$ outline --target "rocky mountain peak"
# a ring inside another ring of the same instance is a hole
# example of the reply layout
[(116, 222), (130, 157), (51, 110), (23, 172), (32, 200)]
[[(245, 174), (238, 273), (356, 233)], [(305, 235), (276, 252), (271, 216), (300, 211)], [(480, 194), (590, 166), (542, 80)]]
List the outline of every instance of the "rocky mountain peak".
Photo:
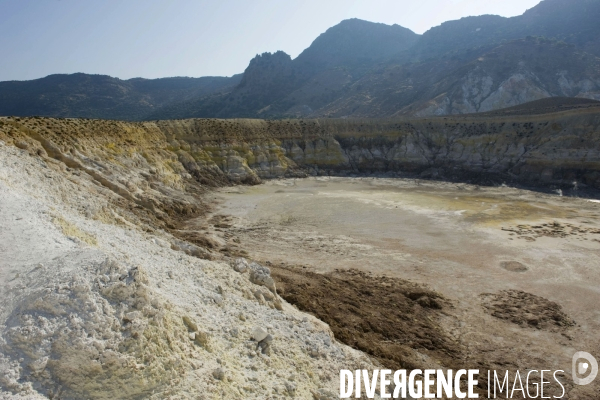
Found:
[(309, 69), (323, 69), (340, 66), (355, 67), (379, 61), (407, 49), (415, 43), (419, 35), (404, 27), (397, 25), (390, 25), (370, 22), (358, 19), (348, 19), (329, 29), (314, 40), (312, 44), (295, 59), (295, 63)]
[(278, 76), (286, 76), (290, 74), (292, 69), (292, 60), (289, 55), (282, 51), (278, 51), (274, 53), (266, 52), (257, 56), (251, 60), (245, 71), (239, 87), (245, 87), (255, 85), (262, 85), (275, 78)]

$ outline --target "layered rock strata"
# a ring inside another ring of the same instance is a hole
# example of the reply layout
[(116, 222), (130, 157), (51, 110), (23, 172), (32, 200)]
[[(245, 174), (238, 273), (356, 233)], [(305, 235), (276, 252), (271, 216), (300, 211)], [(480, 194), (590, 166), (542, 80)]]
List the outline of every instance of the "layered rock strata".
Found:
[(514, 183), (541, 187), (570, 188), (600, 188), (600, 114), (597, 109), (534, 116), (493, 118), (477, 117), (401, 120), (309, 120), (305, 121), (209, 120), (161, 121), (157, 126), (163, 132), (188, 170), (193, 170), (218, 167), (230, 180), (255, 182), (260, 178), (274, 178), (284, 176), (387, 173), (431, 178), (461, 180), (479, 183)]
[(75, 168), (83, 169), (102, 184), (123, 195), (142, 196), (136, 201), (147, 202), (138, 186), (144, 178), (128, 176), (125, 183), (113, 182), (103, 174), (101, 163), (83, 149), (84, 143), (90, 141), (115, 157), (127, 156), (127, 163), (156, 164), (156, 176), (170, 185), (178, 186), (187, 176), (204, 185), (221, 185), (231, 183), (257, 183), (261, 180), (287, 176), (368, 174), (375, 173), (468, 181), (478, 183), (506, 183), (558, 188), (600, 188), (600, 110), (594, 108), (545, 115), (500, 117), (446, 117), (404, 120), (231, 120), (201, 119), (130, 123), (110, 121), (0, 118), (0, 134), (7, 136), (7, 141), (23, 148), (36, 149)]

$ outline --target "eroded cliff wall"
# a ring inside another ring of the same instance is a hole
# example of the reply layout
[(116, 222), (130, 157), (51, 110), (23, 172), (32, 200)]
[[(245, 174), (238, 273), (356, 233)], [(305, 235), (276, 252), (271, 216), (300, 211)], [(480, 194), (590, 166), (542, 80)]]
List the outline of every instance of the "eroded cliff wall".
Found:
[(544, 115), (497, 117), (442, 117), (426, 119), (388, 120), (238, 120), (198, 119), (132, 123), (110, 121), (30, 118), (0, 118), (0, 135), (20, 147), (81, 166), (97, 180), (123, 193), (138, 193), (142, 178), (132, 176), (121, 182), (110, 182), (110, 171), (104, 171), (99, 160), (108, 157), (119, 158), (126, 169), (128, 163), (150, 164), (165, 183), (176, 186), (189, 177), (203, 184), (217, 186), (232, 183), (257, 183), (261, 180), (287, 176), (377, 174), (458, 180), (488, 184), (519, 184), (551, 188), (583, 188), (600, 189), (600, 109), (584, 109)]
[(534, 186), (564, 188), (581, 187), (600, 188), (600, 113), (596, 110), (581, 110), (547, 115), (494, 118), (473, 117), (421, 119), (391, 121), (379, 120), (300, 120), (278, 121), (243, 120), (191, 120), (158, 122), (158, 128), (164, 133), (173, 151), (177, 151), (179, 159), (189, 170), (217, 167), (234, 181), (255, 181), (259, 178), (271, 178), (285, 176), (387, 173), (393, 175), (460, 180), (482, 183), (516, 183)]

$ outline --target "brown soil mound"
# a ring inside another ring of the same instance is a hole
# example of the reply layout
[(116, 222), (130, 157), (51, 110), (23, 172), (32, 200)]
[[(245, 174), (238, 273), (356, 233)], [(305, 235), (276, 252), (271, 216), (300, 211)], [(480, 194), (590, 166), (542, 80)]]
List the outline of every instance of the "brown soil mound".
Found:
[(339, 270), (331, 274), (318, 274), (301, 267), (271, 267), (273, 276), (277, 283), (281, 297), (295, 305), (301, 310), (312, 314), (329, 324), (337, 340), (377, 358), (387, 367), (393, 369), (418, 368), (423, 362), (414, 350), (427, 355), (443, 366), (451, 366), (459, 352), (458, 345), (444, 333), (438, 322), (444, 308), (452, 307), (447, 301), (438, 294), (419, 285), (404, 280), (370, 275), (356, 270)]
[(542, 297), (521, 291), (515, 290), (505, 290), (496, 294), (482, 293), (484, 309), (494, 317), (512, 322), (523, 327), (533, 327), (538, 329), (555, 330), (569, 327), (575, 325), (575, 322), (564, 313), (561, 306)]

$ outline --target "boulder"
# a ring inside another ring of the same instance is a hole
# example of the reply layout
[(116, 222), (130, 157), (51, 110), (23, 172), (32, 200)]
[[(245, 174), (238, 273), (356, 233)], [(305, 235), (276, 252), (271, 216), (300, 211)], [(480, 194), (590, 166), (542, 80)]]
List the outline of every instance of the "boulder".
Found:
[(268, 336), (269, 336), (268, 332), (261, 327), (256, 327), (253, 332), (252, 337), (255, 341), (260, 342)]
[(275, 282), (270, 275), (270, 269), (254, 262), (249, 265), (250, 271), (250, 281), (255, 284), (266, 287), (268, 289), (274, 294), (276, 294), (276, 287)]
[(237, 272), (242, 273), (246, 272), (249, 268), (248, 263), (244, 258), (239, 258), (235, 260), (234, 260), (232, 264), (233, 269)]

